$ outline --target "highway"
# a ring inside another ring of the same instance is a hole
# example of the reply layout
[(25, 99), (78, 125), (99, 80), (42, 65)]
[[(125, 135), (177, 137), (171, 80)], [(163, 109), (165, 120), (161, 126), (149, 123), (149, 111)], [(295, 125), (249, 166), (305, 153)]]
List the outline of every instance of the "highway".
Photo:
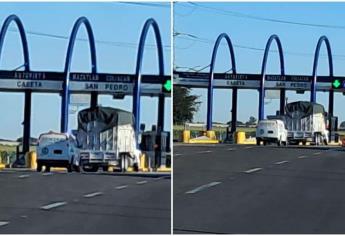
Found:
[(171, 229), (170, 175), (154, 175), (142, 176), (136, 175), (130, 176), (111, 173), (67, 173), (63, 171), (48, 173), (39, 173), (31, 171), (7, 169), (0, 171), (0, 234), (104, 234), (123, 234), (127, 233), (134, 234), (150, 233), (169, 234)]
[(245, 145), (228, 145), (224, 144), (210, 145), (185, 145), (179, 144), (174, 146), (174, 226), (174, 233), (200, 233), (263, 234), (313, 234), (320, 233), (324, 234), (345, 233), (345, 149), (332, 147), (327, 148), (315, 147), (290, 146), (286, 147)]

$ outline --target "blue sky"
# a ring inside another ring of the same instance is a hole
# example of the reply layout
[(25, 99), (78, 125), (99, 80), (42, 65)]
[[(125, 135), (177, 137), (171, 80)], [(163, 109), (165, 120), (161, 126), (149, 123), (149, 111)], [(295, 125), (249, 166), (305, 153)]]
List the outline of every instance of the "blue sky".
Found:
[[(326, 35), (330, 41), (333, 54), (338, 55), (333, 58), (335, 75), (345, 75), (345, 3), (329, 3), (325, 2), (313, 3), (284, 3), (280, 2), (252, 3), (248, 2), (238, 3), (200, 3), (196, 6), (186, 2), (174, 3), (174, 27), (177, 32), (187, 33), (202, 39), (197, 41), (185, 36), (175, 36), (175, 66), (184, 67), (207, 66), (210, 62), (213, 45), (218, 35), (224, 32), (229, 34), (233, 44), (263, 49), (270, 35), (277, 34), (280, 38), (285, 52), (285, 69), (287, 74), (312, 75), (313, 56), (319, 36)], [(238, 73), (260, 73), (263, 55), (263, 51), (253, 50), (235, 47), (236, 64)], [(258, 92), (254, 90), (240, 90), (238, 98), (238, 120), (247, 121), (250, 116), (258, 117)], [(219, 90), (214, 90), (213, 122), (226, 122), (230, 120), (231, 98), (231, 90)], [(272, 18), (282, 20), (324, 25), (343, 26), (337, 29), (331, 28), (302, 26), (269, 22), (235, 16), (224, 11), (230, 11), (261, 17)], [(230, 67), (230, 61), (227, 49), (223, 44), (218, 51), (218, 55), (215, 72), (226, 72)], [(195, 117), (195, 121), (206, 122), (206, 105), (207, 89), (193, 89), (192, 93), (200, 96), (201, 106)], [(340, 92), (335, 94), (335, 115), (339, 117), (339, 121), (345, 120), (345, 114), (342, 109), (345, 98)], [(267, 73), (280, 74), (278, 53), (270, 53), (267, 69)], [(275, 111), (279, 109), (279, 99), (266, 100), (265, 115), (275, 114)], [(288, 101), (309, 100), (310, 93), (300, 94), (290, 91), (287, 93)], [(328, 75), (328, 62), (324, 55), (319, 61), (319, 75)], [(317, 92), (317, 102), (328, 107), (328, 93)], [(321, 54), (326, 55), (326, 48), (322, 45)], [(293, 53), (306, 53), (306, 55), (297, 55)], [(210, 7), (221, 10), (209, 10)], [(275, 43), (271, 49), (276, 49)], [(208, 67), (205, 71), (210, 71)]]
[[(170, 74), (170, 3), (154, 3), (161, 5), (157, 7), (122, 3), (51, 3), (38, 2), (34, 3), (0, 3), (0, 23), (11, 14), (17, 14), (21, 19), (26, 30), (43, 33), (65, 36), (69, 36), (76, 19), (81, 16), (86, 16), (91, 23), (96, 40), (105, 41), (120, 42), (120, 46), (101, 44), (96, 44), (98, 67), (98, 72), (121, 73), (134, 73), (138, 42), (143, 24), (150, 17), (154, 18), (159, 24), (163, 42), (166, 47), (164, 51), (165, 73)], [(28, 34), (29, 50), (32, 70), (43, 71), (63, 71), (68, 40), (57, 39)], [(31, 136), (36, 137), (41, 133), (51, 130), (58, 131), (60, 122), (60, 108), (61, 98), (56, 94), (40, 94), (34, 93), (32, 101), (32, 121)], [(22, 130), (24, 95), (20, 93), (10, 93), (0, 92), (2, 114), (0, 118), (0, 138), (15, 139), (22, 136)], [(8, 31), (0, 64), (2, 69), (14, 69), (19, 65), (23, 64), (21, 44), (17, 33)], [(77, 72), (90, 72), (90, 59), (88, 43), (78, 41), (75, 46), (71, 70)], [(148, 129), (157, 122), (157, 98), (143, 97), (142, 102), (141, 119)], [(143, 68), (144, 73), (157, 73), (158, 67), (156, 56), (156, 52), (153, 47), (147, 46), (145, 50)], [(101, 95), (98, 101), (103, 105), (132, 110), (132, 96), (127, 97), (123, 100), (113, 100), (110, 95)], [(165, 130), (170, 130), (171, 105), (169, 97), (166, 101), (165, 114)], [(69, 129), (76, 128), (76, 115), (70, 114)], [(147, 39), (147, 45), (155, 44), (153, 35), (151, 31)], [(88, 37), (83, 26), (77, 36), (84, 38)]]

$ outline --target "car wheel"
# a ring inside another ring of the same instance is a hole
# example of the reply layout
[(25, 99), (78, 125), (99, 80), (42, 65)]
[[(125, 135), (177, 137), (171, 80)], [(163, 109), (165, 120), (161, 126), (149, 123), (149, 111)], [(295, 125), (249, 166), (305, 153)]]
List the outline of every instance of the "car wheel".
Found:
[(50, 172), (51, 167), (48, 165), (46, 165), (45, 168), (45, 172)]
[(261, 141), (258, 137), (256, 140), (256, 145), (260, 146)]

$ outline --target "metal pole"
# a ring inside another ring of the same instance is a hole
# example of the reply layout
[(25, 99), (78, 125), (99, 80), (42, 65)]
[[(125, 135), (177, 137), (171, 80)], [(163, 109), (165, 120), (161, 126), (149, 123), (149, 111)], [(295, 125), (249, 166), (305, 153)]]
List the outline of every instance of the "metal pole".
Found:
[[(66, 133), (68, 130), (68, 111), (70, 96), (69, 86), (71, 61), (75, 42), (78, 31), (83, 23), (87, 31), (89, 42), (91, 58), (92, 68), (92, 73), (97, 73), (96, 54), (95, 41), (91, 25), (89, 21), (88, 21), (86, 17), (80, 17), (75, 23), (72, 30), (69, 42), (66, 56), (64, 72), (65, 74), (65, 79), (63, 83), (62, 101), (61, 110), (61, 120), (60, 129), (61, 133)], [(91, 96), (91, 107), (97, 104), (97, 93)]]
[[(278, 47), (279, 54), (280, 64), (281, 75), (285, 75), (284, 64), (284, 57), (281, 43), (279, 37), (276, 35), (272, 35), (268, 40), (265, 49), (262, 66), (261, 73), (262, 77), (260, 82), (259, 95), (259, 111), (258, 120), (263, 120), (264, 118), (264, 106), (265, 88), (265, 84), (266, 68), (269, 50), (273, 40), (274, 41), (275, 41)], [(281, 105), (282, 103), (282, 96), (281, 98)], [(285, 95), (285, 90), (284, 93)]]
[(231, 64), (233, 73), (236, 74), (236, 65), (235, 60), (234, 51), (230, 38), (226, 33), (223, 33), (218, 36), (213, 49), (211, 61), (210, 66), (210, 73), (209, 71), (210, 77), (208, 86), (207, 107), (207, 125), (206, 127), (208, 131), (213, 129), (212, 128), (212, 121), (213, 101), (213, 88), (214, 72), (214, 68), (217, 54), (220, 43), (223, 38), (226, 40), (229, 50), (231, 58)]

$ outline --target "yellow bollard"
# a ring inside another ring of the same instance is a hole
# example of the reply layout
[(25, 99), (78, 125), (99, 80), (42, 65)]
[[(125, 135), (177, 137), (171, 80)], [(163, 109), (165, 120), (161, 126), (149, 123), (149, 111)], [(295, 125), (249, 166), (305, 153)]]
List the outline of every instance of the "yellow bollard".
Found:
[(141, 154), (140, 159), (140, 164), (139, 169), (140, 171), (144, 171), (144, 172), (148, 171), (148, 166), (147, 159), (145, 154)]
[(27, 167), (31, 169), (36, 169), (37, 167), (37, 156), (35, 151), (31, 151), (27, 153), (26, 152)]
[(207, 130), (209, 131), (206, 131), (206, 136), (211, 139), (216, 140), (216, 138), (215, 131), (211, 130)]
[(184, 130), (183, 133), (183, 142), (185, 143), (189, 143), (190, 137), (190, 130)]
[(235, 140), (236, 144), (242, 144), (244, 143), (246, 138), (245, 136), (245, 132), (241, 131), (237, 131), (239, 132), (236, 132)]

